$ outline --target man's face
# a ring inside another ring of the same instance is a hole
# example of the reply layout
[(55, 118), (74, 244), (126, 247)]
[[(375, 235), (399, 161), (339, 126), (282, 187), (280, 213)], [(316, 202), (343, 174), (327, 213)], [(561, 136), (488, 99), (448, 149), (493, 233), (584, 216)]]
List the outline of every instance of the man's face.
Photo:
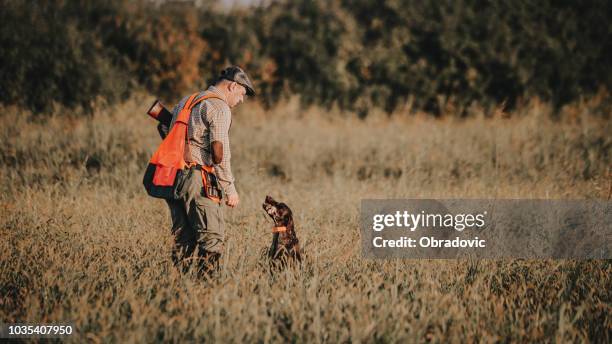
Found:
[(229, 107), (232, 108), (244, 101), (244, 98), (246, 94), (246, 90), (245, 87), (235, 82), (231, 82), (228, 86), (228, 94), (227, 99)]

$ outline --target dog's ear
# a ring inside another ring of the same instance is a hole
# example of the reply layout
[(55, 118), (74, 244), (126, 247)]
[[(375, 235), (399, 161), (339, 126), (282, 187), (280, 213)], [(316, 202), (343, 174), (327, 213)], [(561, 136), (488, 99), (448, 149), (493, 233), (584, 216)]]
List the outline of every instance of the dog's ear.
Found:
[(293, 221), (291, 209), (285, 204), (284, 203), (280, 203), (278, 208), (281, 212), (281, 216), (283, 221), (286, 225), (293, 224)]
[(287, 212), (287, 216), (290, 217), (288, 218), (292, 220), (292, 213), (291, 209), (287, 206), (285, 204), (285, 206)]

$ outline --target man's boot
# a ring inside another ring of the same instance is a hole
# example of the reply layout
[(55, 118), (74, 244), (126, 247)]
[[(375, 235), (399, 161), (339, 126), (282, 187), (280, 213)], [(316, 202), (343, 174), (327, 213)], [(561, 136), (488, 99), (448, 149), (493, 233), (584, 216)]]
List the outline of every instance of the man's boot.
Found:
[(221, 255), (220, 253), (209, 252), (199, 257), (198, 262), (198, 277), (211, 277), (220, 270), (220, 264), (219, 262)]

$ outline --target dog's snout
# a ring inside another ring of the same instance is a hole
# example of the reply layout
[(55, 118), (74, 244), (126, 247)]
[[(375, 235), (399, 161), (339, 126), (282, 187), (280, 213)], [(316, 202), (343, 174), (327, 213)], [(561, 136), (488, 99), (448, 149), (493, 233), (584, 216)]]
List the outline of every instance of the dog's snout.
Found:
[(271, 203), (275, 201), (274, 200), (271, 196), (267, 195), (265, 199), (266, 204), (267, 203)]

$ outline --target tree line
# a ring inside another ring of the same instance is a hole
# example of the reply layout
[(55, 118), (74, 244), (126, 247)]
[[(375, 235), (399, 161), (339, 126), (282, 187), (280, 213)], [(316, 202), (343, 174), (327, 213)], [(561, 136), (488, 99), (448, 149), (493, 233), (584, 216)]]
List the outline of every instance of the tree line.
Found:
[(0, 102), (25, 106), (37, 112), (46, 112), (54, 103), (90, 110), (99, 101), (111, 103), (125, 99), (135, 90), (142, 87), (164, 99), (173, 100), (185, 92), (205, 85), (227, 64), (240, 64), (252, 77), (262, 102), (269, 107), (284, 98), (297, 94), (305, 105), (335, 106), (364, 115), (375, 107), (391, 112), (408, 103), (412, 108), (438, 114), (450, 109), (461, 116), (472, 105), (514, 107), (535, 96), (559, 106), (604, 89), (612, 89), (612, 3), (604, 0), (567, 1), (553, 0), (424, 0), (420, 1), (398, 0), (314, 0), (274, 1), (258, 6), (219, 10), (210, 1), (193, 8), (188, 1), (154, 5), (151, 1), (19, 0), (0, 0), (0, 45)]

